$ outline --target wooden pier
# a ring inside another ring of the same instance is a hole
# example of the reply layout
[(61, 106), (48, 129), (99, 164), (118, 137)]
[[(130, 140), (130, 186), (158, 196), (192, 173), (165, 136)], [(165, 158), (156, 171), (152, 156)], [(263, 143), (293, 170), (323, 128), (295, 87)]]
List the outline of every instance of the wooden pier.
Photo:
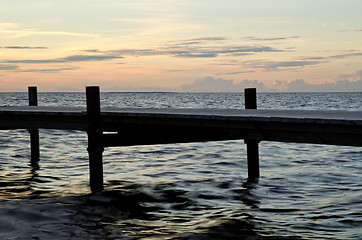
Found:
[(259, 160), (258, 145), (260, 141), (272, 141), (355, 146), (362, 147), (362, 111), (317, 111), (295, 110), (258, 110), (256, 102), (256, 89), (245, 89), (245, 109), (177, 109), (101, 108), (99, 87), (86, 87), (87, 106), (83, 108), (55, 107), (45, 107), (37, 106), (36, 95), (36, 88), (29, 87), (29, 106), (19, 107), (0, 107), (0, 129), (28, 129), (31, 137), (31, 162), (39, 161), (39, 136), (38, 129), (58, 129), (87, 131), (90, 172), (90, 185), (92, 192), (103, 191), (103, 176), (102, 155), (104, 147), (159, 144), (212, 141), (244, 139), (247, 147), (248, 171), (249, 178), (259, 178)]

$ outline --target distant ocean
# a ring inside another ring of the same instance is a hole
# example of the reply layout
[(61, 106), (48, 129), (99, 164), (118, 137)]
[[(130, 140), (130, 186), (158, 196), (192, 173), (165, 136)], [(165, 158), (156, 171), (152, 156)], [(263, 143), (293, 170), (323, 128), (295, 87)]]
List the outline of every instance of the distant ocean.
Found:
[[(271, 142), (260, 142), (260, 165), (261, 177), (258, 182), (247, 181), (246, 149), (243, 141), (228, 141), (106, 148), (104, 154), (105, 191), (101, 194), (91, 195), (88, 186), (88, 168), (87, 137), (85, 132), (75, 131), (46, 130), (40, 129), (41, 156), (38, 169), (30, 166), (29, 134), (26, 130), (0, 130), (0, 239), (203, 239), (261, 239), (304, 240), (327, 239), (362, 239), (362, 148), (352, 147)], [(101, 93), (101, 106), (108, 107), (165, 108), (244, 108), (244, 93)], [(362, 111), (362, 93), (258, 93), (258, 109), (294, 109)], [(39, 106), (85, 106), (85, 93), (38, 93)], [(27, 93), (0, 93), (0, 106), (24, 106), (28, 104)]]

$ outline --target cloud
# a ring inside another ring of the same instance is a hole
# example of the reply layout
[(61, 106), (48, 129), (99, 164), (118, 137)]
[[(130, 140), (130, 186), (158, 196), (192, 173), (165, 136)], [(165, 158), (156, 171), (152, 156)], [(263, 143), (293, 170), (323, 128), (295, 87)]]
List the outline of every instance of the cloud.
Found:
[(362, 52), (358, 52), (356, 53), (352, 53), (340, 54), (328, 56), (327, 58), (334, 58), (343, 59), (349, 57), (362, 56)]
[(22, 63), (33, 64), (54, 63), (62, 63), (81, 62), (102, 61), (104, 61), (124, 58), (120, 56), (102, 55), (73, 55), (63, 58), (50, 59), (32, 60), (11, 60), (3, 61), (3, 63)]
[(204, 78), (195, 80), (193, 83), (180, 86), (180, 90), (182, 91), (189, 92), (239, 92), (244, 90), (244, 88), (256, 87), (260, 91), (264, 91), (268, 89), (264, 84), (256, 80), (244, 80), (239, 83), (234, 83), (234, 81), (232, 80), (227, 80), (220, 78), (216, 79), (212, 77), (206, 77)]
[(124, 57), (118, 56), (100, 55), (72, 55), (74, 56), (70, 56), (63, 58), (58, 59), (59, 61), (64, 62), (80, 62), (97, 61), (103, 61), (107, 60), (120, 59)]
[(81, 33), (70, 32), (60, 31), (43, 31), (28, 29), (1, 29), (0, 27), (0, 34), (4, 35), (5, 38), (12, 38), (27, 37), (35, 35), (50, 36), (70, 36), (81, 37), (98, 38), (99, 36), (95, 34)]
[(86, 52), (89, 53), (87, 52), (96, 53), (101, 51), (98, 49), (86, 49), (88, 50), (83, 50), (83, 52)]
[(230, 44), (227, 42), (228, 38), (215, 36), (216, 37), (200, 37), (168, 41), (162, 45), (154, 48), (136, 49), (117, 49), (105, 51), (102, 51), (98, 49), (87, 49), (82, 51), (85, 53), (95, 53), (114, 56), (167, 56), (183, 58), (215, 58), (221, 55), (226, 56), (234, 56), (247, 55), (264, 52), (283, 52), (283, 50), (276, 49), (272, 47), (260, 45), (240, 45)]
[(270, 69), (290, 68), (304, 68), (302, 67), (319, 64), (322, 62), (316, 61), (272, 61), (268, 63), (263, 67)]
[(4, 71), (21, 72), (35, 72), (52, 73), (56, 72), (72, 70), (79, 69), (78, 67), (68, 67), (50, 68), (32, 69), (23, 69), (16, 65), (0, 64), (0, 71)]
[(268, 87), (258, 80), (249, 80), (245, 79), (239, 82), (235, 82), (234, 80), (228, 80), (221, 78), (207, 77), (196, 80), (190, 84), (181, 85), (179, 89), (184, 92), (243, 92), (245, 88), (257, 88), (257, 91), (262, 92), (362, 92), (362, 69), (352, 74), (340, 76), (340, 79), (334, 82), (327, 82), (315, 84), (306, 82), (304, 79), (297, 79), (289, 81), (275, 81), (273, 85)]
[(340, 30), (337, 30), (337, 32), (362, 32), (362, 29), (351, 29), (353, 30), (349, 29), (344, 29)]
[(273, 86), (272, 89), (277, 91), (296, 92), (309, 92), (318, 91), (315, 84), (310, 84), (305, 82), (304, 79), (298, 79), (294, 80), (285, 82), (281, 81), (276, 81)]
[(282, 70), (299, 69), (308, 66), (316, 65), (324, 63), (325, 61), (306, 60), (302, 60), (282, 61), (270, 61), (256, 60), (258, 61), (254, 61), (244, 62), (245, 67), (252, 68), (260, 68), (264, 69), (268, 71)]
[(35, 29), (28, 29), (24, 28), (18, 24), (17, 23), (13, 23), (9, 22), (11, 23), (0, 23), (0, 34), (2, 38), (12, 38), (27, 37), (36, 35), (45, 36), (68, 36), (79, 37), (98, 38), (99, 36), (100, 35), (85, 33), (70, 32), (64, 31), (43, 31)]
[(355, 50), (352, 50), (353, 52), (346, 53), (340, 54), (331, 55), (327, 56), (322, 56), (308, 57), (302, 58), (303, 62), (305, 60), (321, 60), (338, 59), (343, 59), (351, 57), (355, 57), (362, 56), (362, 52), (355, 52)]
[(299, 36), (283, 37), (266, 38), (259, 38), (252, 36), (247, 36), (249, 37), (244, 37), (243, 39), (255, 41), (277, 41), (290, 39), (294, 39), (299, 38)]
[(7, 46), (3, 47), (0, 47), (0, 48), (7, 49), (49, 49), (46, 47), (37, 47), (21, 46)]
[(341, 75), (340, 78), (344, 80), (350, 80), (355, 81), (362, 80), (362, 70), (358, 70), (354, 73), (353, 74), (349, 74)]
[(52, 68), (36, 69), (16, 69), (13, 71), (18, 72), (32, 72), (47, 73), (51, 73), (63, 71), (66, 71), (79, 69), (80, 68), (72, 67), (62, 67), (58, 68)]
[(274, 85), (272, 89), (277, 91), (294, 92), (362, 92), (362, 80), (353, 81), (351, 80), (341, 80), (334, 82), (327, 82), (319, 84), (311, 84), (306, 82), (302, 79), (297, 79), (292, 81), (286, 82), (277, 81), (275, 85)]
[(198, 38), (195, 38), (183, 40), (180, 40), (169, 42), (161, 46), (155, 48), (143, 49), (120, 49), (116, 50), (102, 51), (95, 49), (83, 50), (86, 52), (96, 52), (106, 54), (126, 56), (161, 56), (159, 55), (167, 56), (185, 58), (213, 58), (217, 57), (221, 55), (228, 56), (235, 56), (246, 55), (264, 52), (283, 52), (283, 50), (276, 49), (268, 46), (256, 45), (241, 45), (227, 44), (227, 43), (220, 45), (221, 44), (213, 45), (208, 43), (211, 41), (223, 41), (226, 39), (222, 37), (202, 37)]
[[(231, 45), (226, 42), (227, 38), (223, 37), (198, 37), (194, 38), (169, 41), (157, 51), (155, 53), (174, 56), (175, 57), (206, 57), (213, 58), (223, 54), (241, 55), (245, 55), (258, 52), (277, 52), (282, 51), (269, 47), (265, 46), (243, 45)], [(213, 44), (214, 42), (222, 44), (220, 45), (210, 45), (210, 43)]]
[[(256, 45), (231, 45), (226, 43), (214, 45), (209, 43), (219, 43), (228, 40), (224, 37), (220, 37), (216, 36), (214, 37), (200, 37), (170, 41), (166, 42), (165, 44), (158, 47), (146, 49), (121, 49), (102, 51), (98, 49), (89, 49), (81, 50), (82, 54), (68, 56), (63, 58), (41, 59), (29, 59), (7, 60), (2, 61), (2, 63), (12, 63), (17, 64), (21, 63), (26, 64), (39, 64), (62, 63), (83, 62), (100, 61), (104, 61), (124, 58), (124, 56), (168, 56), (182, 58), (215, 58), (221, 55), (226, 56), (234, 56), (247, 55), (264, 52), (281, 52), (283, 51), (268, 46)], [(44, 47), (14, 46), (8, 46), (3, 48), (16, 49), (47, 49)]]
[(2, 22), (4, 23), (0, 23), (0, 29), (15, 29), (19, 27), (20, 26), (16, 23), (12, 22)]
[(280, 81), (276, 81), (270, 90), (280, 91), (293, 92), (362, 92), (362, 71), (360, 70), (353, 74), (340, 76), (340, 79), (334, 82), (327, 82), (316, 84), (307, 83), (304, 79), (298, 79), (291, 81), (286, 82)]
[(225, 41), (228, 39), (224, 37), (194, 37), (196, 38), (183, 39), (177, 40), (172, 40), (167, 42), (170, 44), (175, 45), (175, 44), (179, 46), (186, 45), (204, 44), (211, 42), (216, 42)]
[(169, 69), (164, 71), (168, 72), (184, 72), (188, 70), (185, 69)]
[(362, 92), (362, 80), (353, 81), (351, 80), (342, 80), (338, 81), (334, 84), (330, 87), (332, 87), (332, 91), (343, 91), (354, 92)]
[(231, 72), (221, 73), (223, 74), (232, 75), (236, 74), (251, 73), (256, 72), (254, 71), (237, 71), (235, 72)]
[(218, 54), (210, 52), (201, 52), (197, 53), (183, 52), (174, 52), (173, 56), (176, 57), (193, 58), (213, 58), (218, 56)]
[(18, 66), (14, 65), (0, 64), (0, 71), (4, 71), (5, 69), (5, 71), (9, 70), (13, 70), (18, 69)]

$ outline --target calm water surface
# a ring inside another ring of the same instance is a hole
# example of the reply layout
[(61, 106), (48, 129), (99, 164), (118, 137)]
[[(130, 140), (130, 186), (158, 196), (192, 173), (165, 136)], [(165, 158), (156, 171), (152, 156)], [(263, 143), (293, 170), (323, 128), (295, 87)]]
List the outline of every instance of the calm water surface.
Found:
[[(105, 191), (101, 194), (91, 195), (88, 186), (88, 170), (87, 137), (85, 133), (77, 131), (40, 130), (41, 156), (39, 167), (31, 167), (29, 163), (30, 154), (28, 134), (26, 130), (0, 131), (0, 239), (253, 239), (362, 239), (362, 149), (355, 147), (332, 146), (270, 142), (261, 142), (260, 147), (261, 177), (258, 182), (248, 181), (247, 176), (245, 144), (241, 141), (232, 141), (107, 148), (104, 153)], [(231, 93), (194, 94), (176, 93), (101, 93), (102, 107), (183, 108), (244, 108), (243, 94)], [(259, 93), (258, 98), (258, 109), (362, 110), (362, 93)], [(39, 105), (56, 106), (85, 106), (85, 93), (39, 93)], [(27, 105), (27, 93), (0, 93), (0, 106), (12, 106)]]

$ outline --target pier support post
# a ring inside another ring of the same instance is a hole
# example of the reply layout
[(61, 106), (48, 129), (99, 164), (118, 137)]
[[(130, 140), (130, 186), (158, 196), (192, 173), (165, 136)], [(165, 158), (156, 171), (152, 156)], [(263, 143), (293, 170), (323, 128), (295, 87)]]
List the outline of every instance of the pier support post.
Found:
[(102, 138), (103, 132), (101, 128), (100, 105), (100, 91), (98, 86), (87, 86), (86, 89), (87, 118), (88, 149), (89, 159), (90, 188), (92, 192), (99, 192), (103, 191), (103, 171), (102, 154), (104, 150), (102, 143)]
[[(39, 142), (39, 130), (34, 128), (35, 129), (28, 129), (28, 131), (30, 135), (31, 158), (31, 163), (33, 166), (37, 166), (40, 157)], [(29, 86), (28, 89), (29, 106), (38, 106), (37, 93), (37, 87), (35, 86)]]
[[(259, 162), (259, 148), (258, 146), (260, 141), (257, 139), (245, 139), (245, 141), (247, 149), (247, 155), (248, 173), (248, 177), (251, 178), (256, 178), (260, 177)], [(256, 88), (246, 88), (245, 90), (244, 88), (245, 102), (245, 109), (257, 109), (257, 103)]]
[(247, 148), (247, 155), (248, 173), (248, 177), (251, 178), (256, 178), (260, 177), (259, 162), (259, 147), (258, 149), (259, 140), (247, 139), (245, 139), (245, 141)]

